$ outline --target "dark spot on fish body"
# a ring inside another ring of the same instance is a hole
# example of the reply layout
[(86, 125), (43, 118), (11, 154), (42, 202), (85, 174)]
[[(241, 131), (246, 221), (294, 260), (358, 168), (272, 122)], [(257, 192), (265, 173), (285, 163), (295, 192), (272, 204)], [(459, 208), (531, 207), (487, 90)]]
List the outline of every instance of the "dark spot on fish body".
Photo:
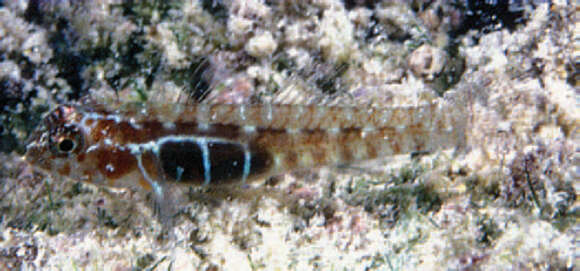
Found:
[[(251, 158), (246, 161), (246, 153), (242, 145), (228, 142), (209, 142), (208, 145), (209, 157), (211, 172), (211, 180), (212, 184), (221, 184), (232, 181), (242, 179), (244, 175), (245, 162), (251, 163)], [(248, 175), (250, 170), (248, 166)]]
[(168, 140), (160, 144), (158, 155), (161, 167), (167, 179), (177, 182), (200, 185), (203, 184), (220, 185), (243, 181), (254, 176), (259, 175), (267, 171), (272, 166), (272, 159), (270, 154), (263, 150), (255, 146), (248, 146), (235, 142), (216, 140), (209, 140), (201, 138), (182, 139)]
[(259, 175), (269, 171), (273, 164), (273, 159), (271, 154), (263, 148), (255, 145), (250, 145), (249, 149), (251, 154), (250, 172), (249, 173), (250, 177), (254, 175)]
[(174, 140), (165, 142), (159, 146), (159, 151), (158, 155), (160, 160), (162, 170), (167, 177), (174, 181), (201, 184), (204, 182), (205, 171), (203, 163), (203, 151), (197, 142), (193, 140)]

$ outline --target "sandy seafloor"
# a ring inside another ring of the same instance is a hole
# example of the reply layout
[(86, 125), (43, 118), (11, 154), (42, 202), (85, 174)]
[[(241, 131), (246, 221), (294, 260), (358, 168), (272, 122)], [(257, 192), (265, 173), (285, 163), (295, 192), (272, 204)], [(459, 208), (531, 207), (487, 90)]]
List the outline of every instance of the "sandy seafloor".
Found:
[[(2, 107), (0, 185), (0, 270), (574, 270), (579, 266), (579, 206), (577, 200), (580, 174), (578, 84), (579, 42), (576, 1), (510, 1), (507, 18), (485, 10), (479, 19), (464, 6), (477, 1), (341, 1), (337, 0), (285, 1), (179, 1), (171, 2), (96, 0), (76, 1), (58, 0), (0, 1), (0, 103)], [(179, 203), (181, 214), (168, 236), (161, 234), (162, 226), (149, 209), (147, 195), (139, 192), (100, 187), (35, 172), (22, 158), (26, 137), (49, 108), (89, 96), (103, 103), (147, 102), (172, 104), (200, 98), (225, 103), (327, 103), (381, 106), (415, 105), (440, 99), (465, 108), (466, 144), (458, 149), (442, 150), (412, 159), (409, 153), (341, 168), (331, 167), (277, 176), (250, 187), (212, 190), (193, 188), (190, 198)]]

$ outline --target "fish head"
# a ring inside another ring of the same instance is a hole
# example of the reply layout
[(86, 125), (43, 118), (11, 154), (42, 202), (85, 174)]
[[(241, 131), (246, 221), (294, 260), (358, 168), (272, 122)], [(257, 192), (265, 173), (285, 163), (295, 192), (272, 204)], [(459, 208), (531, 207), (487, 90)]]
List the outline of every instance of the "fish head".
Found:
[(83, 153), (85, 149), (85, 140), (86, 136), (76, 120), (79, 116), (75, 107), (68, 105), (61, 105), (52, 111), (46, 114), (41, 125), (39, 125), (30, 138), (26, 148), (25, 160), (34, 167), (52, 174), (56, 173), (64, 176), (71, 177), (72, 169), (74, 163)]

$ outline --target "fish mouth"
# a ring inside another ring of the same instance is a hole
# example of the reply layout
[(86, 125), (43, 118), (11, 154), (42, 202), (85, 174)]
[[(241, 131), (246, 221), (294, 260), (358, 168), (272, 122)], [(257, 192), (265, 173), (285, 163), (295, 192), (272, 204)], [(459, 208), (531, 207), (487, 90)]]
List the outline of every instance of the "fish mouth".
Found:
[(46, 125), (41, 124), (36, 127), (28, 137), (25, 142), (26, 148), (25, 155), (24, 153), (25, 160), (30, 162), (36, 160), (36, 158), (40, 157), (43, 151), (41, 150), (45, 149), (43, 143), (46, 144), (46, 141), (48, 134)]
[(42, 146), (39, 146), (37, 142), (32, 142), (26, 146), (26, 151), (23, 157), (25, 161), (34, 166), (40, 168), (49, 168), (49, 159), (46, 159), (43, 155), (44, 152)]

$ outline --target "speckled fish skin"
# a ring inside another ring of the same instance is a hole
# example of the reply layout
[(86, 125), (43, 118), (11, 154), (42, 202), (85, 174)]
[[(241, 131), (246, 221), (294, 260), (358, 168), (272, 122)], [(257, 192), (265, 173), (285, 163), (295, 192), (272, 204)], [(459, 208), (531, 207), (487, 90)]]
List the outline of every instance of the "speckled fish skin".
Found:
[(50, 173), (96, 184), (118, 187), (136, 187), (162, 194), (164, 185), (168, 183), (209, 186), (248, 182), (294, 170), (349, 163), (397, 154), (458, 147), (464, 140), (464, 115), (450, 106), (435, 102), (430, 104), (387, 108), (296, 105), (255, 105), (221, 104), (126, 106), (112, 111), (85, 106), (61, 105), (47, 115), (43, 126), (38, 129), (27, 148), (26, 159), (33, 165)]

